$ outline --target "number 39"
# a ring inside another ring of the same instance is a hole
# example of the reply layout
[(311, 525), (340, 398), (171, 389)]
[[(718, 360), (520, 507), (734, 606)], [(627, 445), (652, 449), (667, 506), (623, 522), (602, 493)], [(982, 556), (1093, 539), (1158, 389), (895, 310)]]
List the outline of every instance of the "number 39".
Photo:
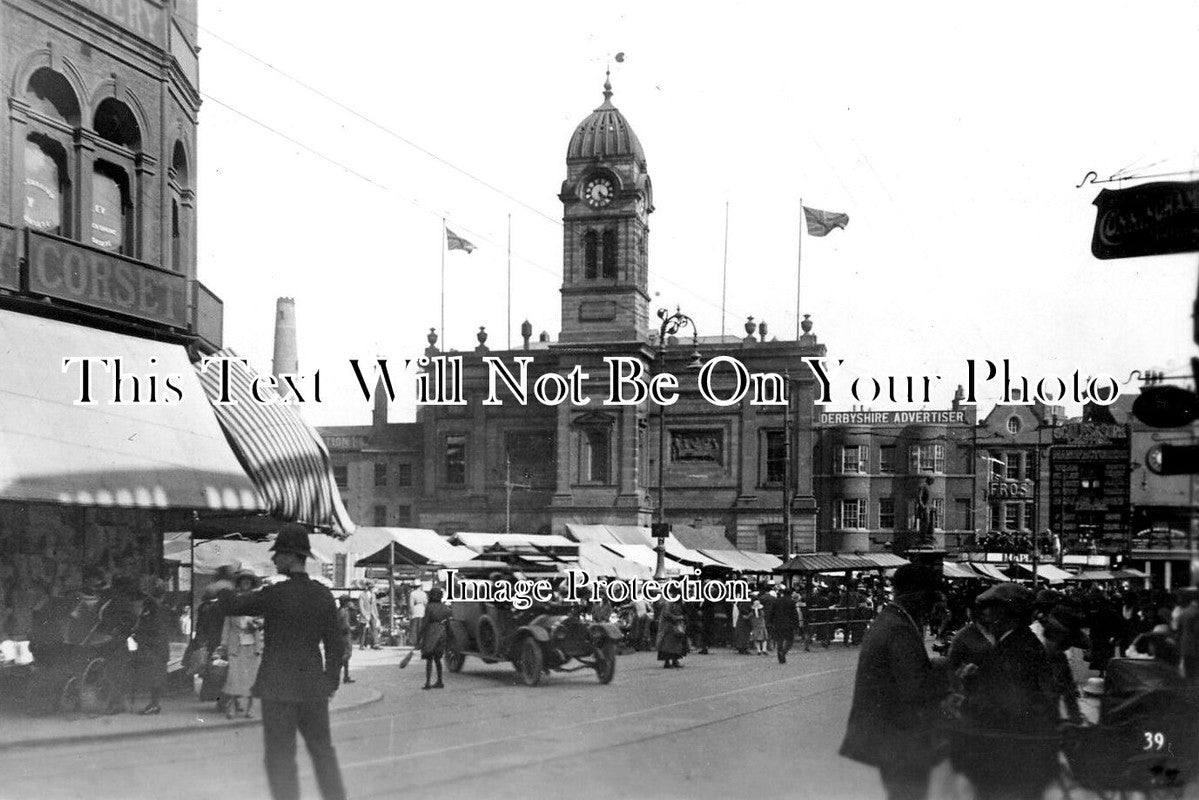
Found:
[(1144, 731), (1145, 743), (1143, 750), (1162, 750), (1166, 744), (1166, 740), (1164, 734), (1160, 732), (1154, 732)]

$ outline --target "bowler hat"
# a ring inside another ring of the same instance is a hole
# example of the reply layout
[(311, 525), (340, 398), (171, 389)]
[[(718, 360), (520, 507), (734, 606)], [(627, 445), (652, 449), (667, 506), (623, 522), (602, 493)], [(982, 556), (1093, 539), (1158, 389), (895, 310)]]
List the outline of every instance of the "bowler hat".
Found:
[(310, 547), (308, 532), (300, 525), (290, 525), (279, 531), (271, 548), (272, 552), (287, 552), (307, 558), (313, 557)]

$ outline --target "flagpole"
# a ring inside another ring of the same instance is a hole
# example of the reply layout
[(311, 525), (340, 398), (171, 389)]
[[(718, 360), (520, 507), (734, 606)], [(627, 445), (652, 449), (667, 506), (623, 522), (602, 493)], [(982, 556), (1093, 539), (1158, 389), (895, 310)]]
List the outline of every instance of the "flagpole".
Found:
[(801, 329), (800, 298), (802, 263), (802, 245), (804, 222), (804, 212), (801, 196), (799, 206), (800, 204), (799, 225), (797, 251), (797, 279), (796, 302), (796, 340), (798, 341), (801, 336)]
[(508, 213), (507, 237), (507, 341), (507, 349), (512, 350), (512, 340), (511, 335), (512, 331), (511, 314), (512, 283), (511, 262), (511, 212)]
[(728, 248), (729, 220), (729, 203), (726, 199), (725, 229), (724, 236), (724, 253), (722, 275), (721, 332), (721, 342), (723, 343), (725, 334), (726, 316), (727, 280)]
[(443, 228), (440, 241), (441, 259), (440, 305), (441, 315), (440, 319), (441, 333), (442, 351), (447, 353), (447, 340), (445, 326), (445, 262), (446, 240), (446, 222), (444, 216), (442, 219)]

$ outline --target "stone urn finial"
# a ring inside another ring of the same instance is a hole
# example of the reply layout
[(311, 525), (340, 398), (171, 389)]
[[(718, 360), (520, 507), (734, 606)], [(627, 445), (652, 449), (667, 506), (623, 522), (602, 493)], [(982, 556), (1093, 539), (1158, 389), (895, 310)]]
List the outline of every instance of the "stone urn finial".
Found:
[(427, 337), (427, 341), (430, 347), (435, 347), (438, 340), (438, 335), (435, 328), (430, 327)]
[(753, 336), (757, 328), (757, 324), (755, 322), (753, 317), (749, 316), (744, 324), (744, 328), (747, 336)]
[(801, 323), (801, 328), (804, 333), (807, 334), (811, 332), (813, 325), (809, 314), (804, 314), (803, 319)]

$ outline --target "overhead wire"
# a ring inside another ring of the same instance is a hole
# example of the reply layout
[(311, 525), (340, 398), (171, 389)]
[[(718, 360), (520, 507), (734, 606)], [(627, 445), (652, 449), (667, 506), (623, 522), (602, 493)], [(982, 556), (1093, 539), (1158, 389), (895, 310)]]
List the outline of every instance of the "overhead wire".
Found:
[[(205, 33), (223, 44), (372, 127), (409, 146), (428, 157), (558, 226), (563, 227), (562, 222), (449, 160), (424, 147), (389, 127), (224, 37), (207, 27), (199, 24), (197, 19), (178, 15)], [(251, 122), (278, 135), (308, 152), (370, 183), (388, 191), (392, 190), (346, 165), (210, 95), (202, 92), (203, 96)], [(657, 280), (689, 294), (702, 304), (723, 311), (721, 304), (693, 290), (664, 276), (656, 276)], [(557, 278), (561, 278), (561, 267), (551, 268), (514, 253), (518, 259)], [(494, 241), (456, 221), (455, 225), (489, 243), (498, 246)], [(426, 208), (410, 198), (404, 198), (422, 210), (439, 217), (443, 215)]]
[[(438, 212), (386, 185), (367, 176), (355, 169), (242, 110), (203, 91), (202, 97), (229, 111), (242, 119), (278, 136), (350, 175), (398, 197), (420, 211), (437, 219), (452, 222), (455, 230), (469, 234), (472, 241), (484, 242), (499, 249), (505, 247), (487, 235), (444, 212)], [(553, 268), (514, 251), (510, 254), (515, 258), (534, 268), (558, 278), (562, 276), (561, 268)], [(615, 305), (624, 310), (634, 310), (634, 306), (626, 301), (614, 300)], [(710, 305), (718, 306), (700, 295), (691, 293), (699, 300)]]

